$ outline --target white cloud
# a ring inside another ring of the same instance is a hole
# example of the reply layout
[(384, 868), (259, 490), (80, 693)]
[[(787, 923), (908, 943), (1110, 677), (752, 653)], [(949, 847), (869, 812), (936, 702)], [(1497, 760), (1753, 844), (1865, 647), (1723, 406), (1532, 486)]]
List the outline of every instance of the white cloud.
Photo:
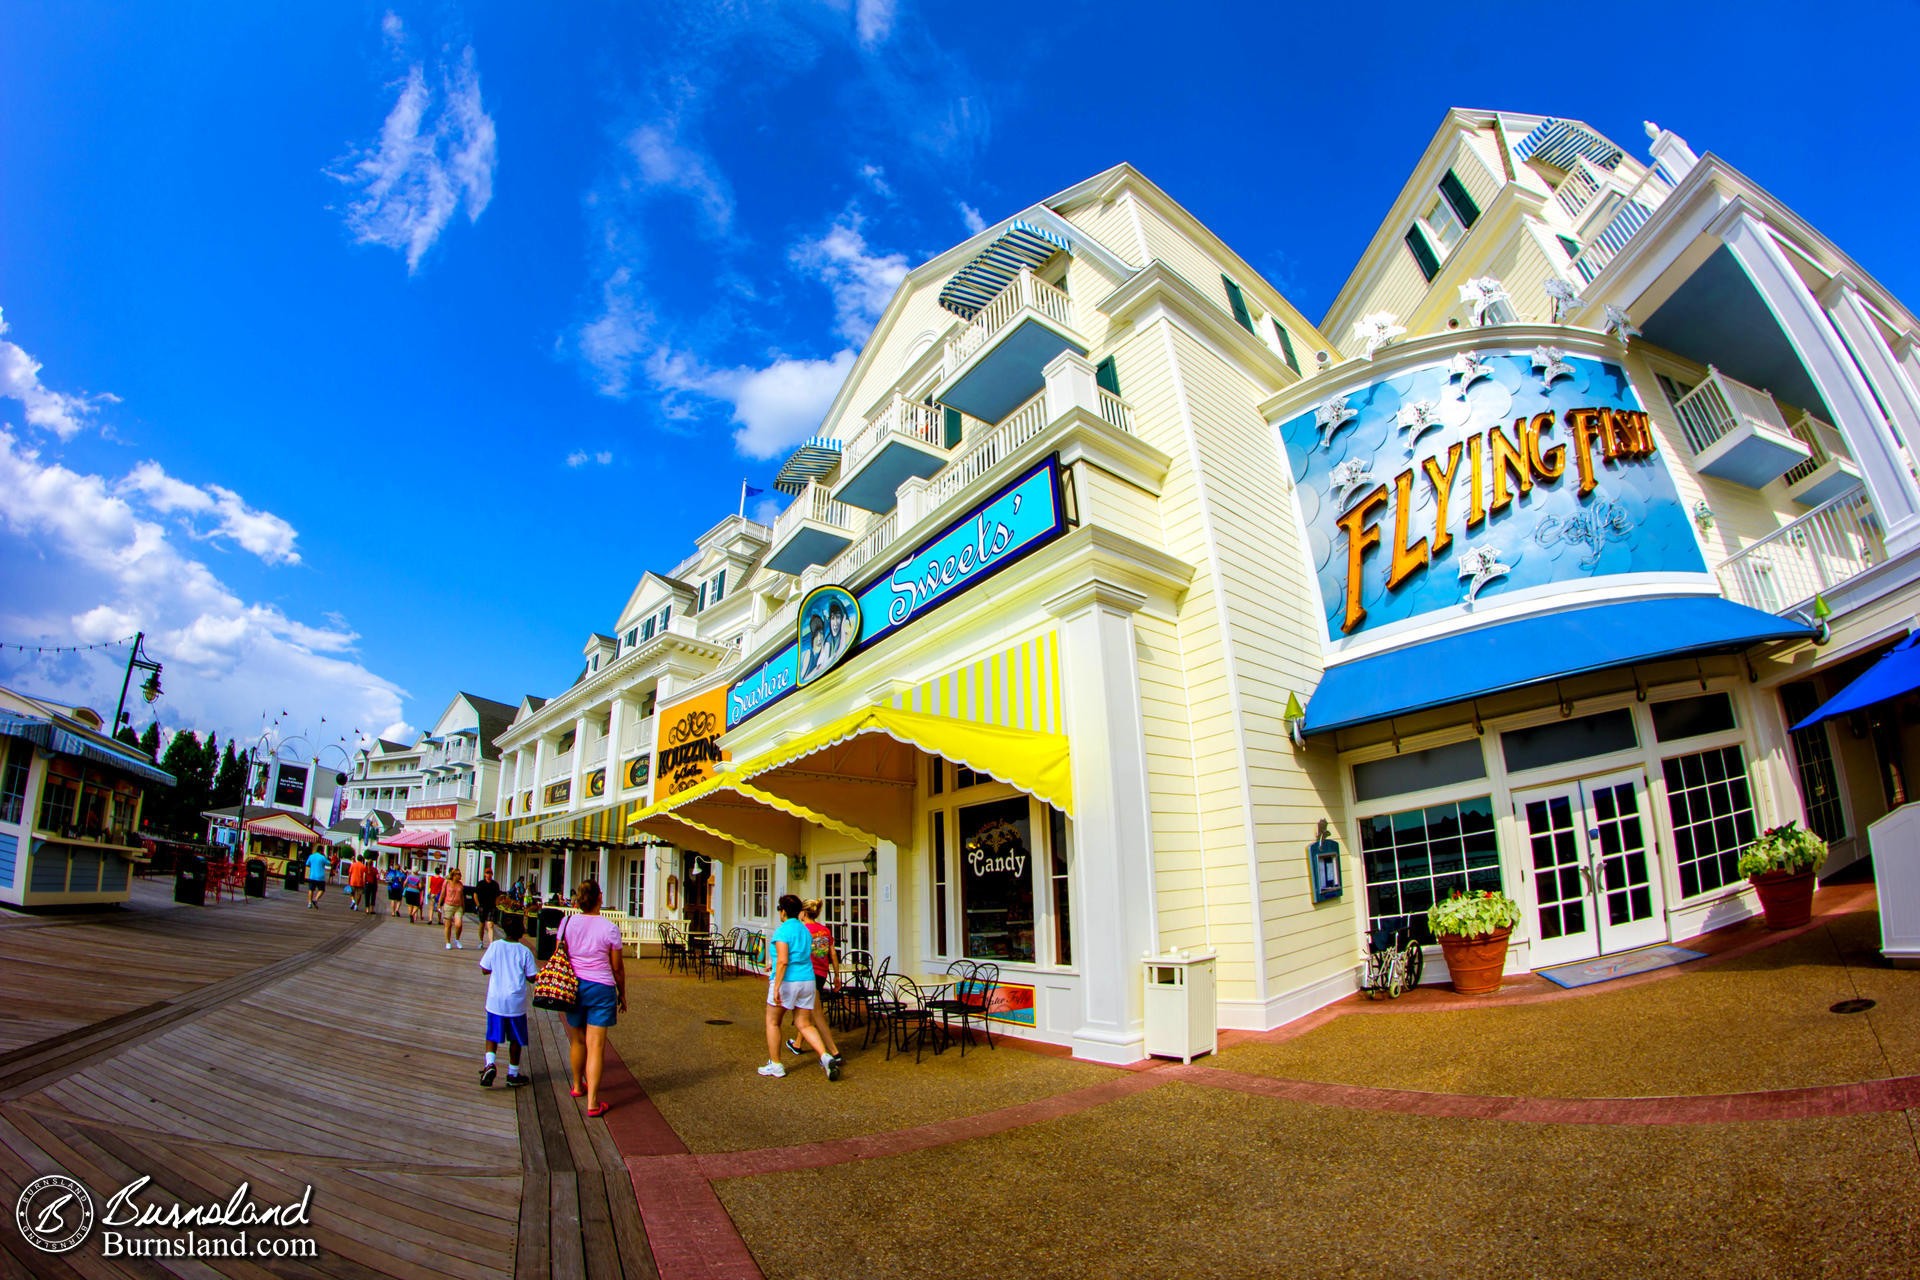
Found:
[(182, 514), (188, 516), (211, 516), (214, 524), (210, 530), (189, 519), (181, 523), (196, 538), (228, 537), (269, 564), (299, 564), (300, 557), (294, 546), (298, 533), (290, 523), (275, 514), (250, 507), (236, 492), (215, 484), (202, 488), (172, 477), (155, 461), (151, 460), (138, 464), (118, 486), (121, 494), (136, 494), (157, 514)]
[(858, 39), (863, 46), (871, 48), (884, 41), (892, 29), (897, 0), (855, 0), (855, 22)]
[(827, 360), (776, 357), (764, 368), (706, 369), (688, 354), (660, 351), (650, 360), (648, 372), (656, 384), (671, 391), (693, 393), (731, 405), (735, 448), (749, 458), (766, 459), (781, 455), (805, 440), (819, 428), (826, 411), (854, 363), (855, 351), (843, 350)]
[(895, 198), (896, 192), (886, 178), (884, 167), (870, 163), (864, 163), (858, 170), (859, 176), (875, 193), (884, 199), (891, 200)]
[(771, 525), (787, 504), (778, 497), (766, 497), (755, 500), (750, 517), (756, 522), (765, 525)]
[[(342, 159), (350, 167), (333, 175), (358, 193), (346, 210), (346, 222), (356, 241), (404, 251), (411, 274), (457, 212), (463, 208), (472, 223), (490, 203), (498, 140), (493, 120), (483, 108), (474, 50), (469, 44), (452, 65), (436, 61), (430, 74), (425, 62), (410, 63), (376, 142)], [(404, 46), (404, 29), (397, 16), (389, 12), (382, 29), (396, 54)]]
[(645, 351), (651, 319), (637, 299), (630, 269), (623, 266), (612, 273), (602, 286), (602, 310), (600, 316), (582, 327), (579, 337), (580, 352), (595, 371), (601, 393), (614, 398), (624, 398), (628, 392), (633, 363)]
[[(46, 387), (38, 377), (43, 366), (13, 342), (0, 340), (0, 395), (18, 401), (24, 406), (26, 421), (31, 425), (51, 432), (62, 440), (72, 439), (83, 427), (86, 419), (95, 412), (97, 401), (115, 402), (116, 398), (109, 395), (91, 396), (57, 392)], [(0, 336), (9, 332), (2, 313), (0, 313)]]
[(579, 468), (590, 463), (601, 466), (610, 465), (613, 460), (613, 452), (604, 450), (591, 452), (583, 449), (577, 449), (567, 455), (565, 461), (569, 468)]
[(960, 201), (957, 206), (963, 222), (969, 234), (976, 234), (985, 229), (987, 224), (979, 211), (965, 201)]
[[(247, 508), (228, 489), (187, 485), (154, 468), (143, 471), (144, 486), (78, 472), (46, 459), (0, 426), (0, 537), (9, 541), (1, 560), (0, 626), (7, 635), (62, 635), (89, 644), (145, 630), (147, 651), (166, 664), (164, 712), (170, 724), (217, 730), (223, 737), (257, 731), (259, 711), (271, 704), (311, 726), (323, 715), (347, 723), (382, 723), (400, 718), (404, 692), (353, 658), (357, 634), (332, 619), (318, 627), (290, 618), (275, 605), (243, 600), (171, 538), (165, 526), (135, 507), (232, 524), (231, 537), (256, 541), (256, 555), (286, 545), (269, 522), (246, 523)], [(86, 703), (111, 714), (125, 655), (110, 652), (54, 658), (8, 655), (7, 682)]]
[(837, 331), (849, 341), (862, 342), (909, 270), (906, 256), (898, 253), (882, 255), (870, 253), (861, 231), (862, 217), (851, 211), (818, 238), (803, 241), (790, 250), (791, 263), (825, 283), (834, 297)]
[(643, 125), (628, 136), (626, 147), (637, 166), (639, 179), (644, 186), (678, 191), (689, 196), (702, 211), (712, 229), (723, 234), (730, 230), (734, 213), (734, 201), (728, 185), (709, 156), (680, 142), (671, 123)]

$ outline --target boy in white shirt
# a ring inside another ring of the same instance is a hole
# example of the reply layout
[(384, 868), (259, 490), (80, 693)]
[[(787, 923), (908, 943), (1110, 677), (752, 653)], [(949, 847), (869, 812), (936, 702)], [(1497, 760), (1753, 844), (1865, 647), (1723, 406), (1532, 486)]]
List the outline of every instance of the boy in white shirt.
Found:
[(520, 916), (509, 913), (502, 922), (505, 935), (490, 944), (479, 960), (479, 967), (490, 975), (486, 1001), (487, 1023), (485, 1063), (479, 1074), (481, 1086), (491, 1088), (496, 1077), (496, 1049), (499, 1042), (507, 1041), (509, 1057), (507, 1087), (522, 1087), (527, 1079), (519, 1074), (521, 1048), (528, 1043), (529, 984), (537, 977), (538, 967), (531, 951), (520, 942), (525, 930)]

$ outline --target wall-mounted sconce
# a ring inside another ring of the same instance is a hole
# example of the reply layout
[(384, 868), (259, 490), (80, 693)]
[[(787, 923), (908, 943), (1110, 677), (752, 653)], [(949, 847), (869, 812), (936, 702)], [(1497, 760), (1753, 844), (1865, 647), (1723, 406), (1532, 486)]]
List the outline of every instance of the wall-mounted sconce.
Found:
[(865, 866), (869, 873), (873, 873), (877, 871), (877, 849), (870, 847), (863, 861)]
[(1698, 499), (1694, 505), (1692, 511), (1693, 518), (1700, 531), (1704, 533), (1710, 531), (1715, 525), (1715, 514), (1705, 499)]
[(808, 869), (808, 860), (804, 854), (789, 855), (789, 871), (790, 877), (796, 878), (804, 876)]
[(1295, 693), (1290, 691), (1283, 715), (1288, 728), (1289, 735), (1297, 748), (1304, 748), (1304, 721), (1306, 717), (1305, 709)]
[(1330, 821), (1324, 818), (1318, 821), (1315, 840), (1307, 847), (1309, 876), (1314, 903), (1342, 897), (1343, 883), (1339, 843), (1330, 836)]

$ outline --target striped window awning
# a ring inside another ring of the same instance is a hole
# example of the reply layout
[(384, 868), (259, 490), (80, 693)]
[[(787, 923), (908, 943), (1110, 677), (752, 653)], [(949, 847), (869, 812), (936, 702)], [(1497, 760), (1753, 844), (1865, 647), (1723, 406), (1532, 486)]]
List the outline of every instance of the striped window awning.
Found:
[(1534, 157), (1562, 169), (1570, 169), (1575, 156), (1583, 157), (1600, 168), (1611, 170), (1617, 167), (1625, 157), (1621, 149), (1576, 123), (1558, 119), (1547, 119), (1531, 131), (1514, 148), (1515, 158), (1524, 161)]
[(550, 819), (540, 823), (537, 836), (544, 840), (562, 839), (604, 844), (626, 844), (627, 818), (642, 807), (638, 801), (623, 801), (600, 806), (594, 809)]
[(780, 492), (792, 495), (800, 494), (810, 480), (819, 480), (830, 474), (839, 463), (842, 452), (842, 441), (823, 437), (813, 437), (800, 446), (784, 463), (773, 481), (773, 487)]
[(948, 717), (979, 723), (1053, 734), (1065, 733), (1060, 692), (1058, 632), (1049, 631), (895, 694), (890, 701), (898, 709)]
[(145, 780), (167, 786), (175, 786), (176, 780), (172, 774), (157, 767), (143, 756), (137, 756), (109, 744), (110, 739), (96, 742), (69, 731), (48, 720), (16, 712), (0, 712), (0, 735), (28, 739), (52, 753), (80, 757), (123, 770)]
[(1071, 243), (1052, 232), (1025, 222), (1014, 221), (950, 279), (939, 295), (939, 306), (969, 320), (1025, 268), (1037, 267), (1058, 252), (1073, 252)]

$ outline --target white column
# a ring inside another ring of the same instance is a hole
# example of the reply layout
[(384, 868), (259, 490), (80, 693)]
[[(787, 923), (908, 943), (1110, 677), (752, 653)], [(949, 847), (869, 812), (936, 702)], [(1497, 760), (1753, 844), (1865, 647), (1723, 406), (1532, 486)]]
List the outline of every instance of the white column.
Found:
[(1697, 163), (1697, 157), (1685, 141), (1670, 131), (1662, 129), (1651, 121), (1644, 121), (1643, 126), (1650, 140), (1649, 152), (1654, 160), (1663, 166), (1676, 184), (1682, 182)]
[(1045, 366), (1046, 415), (1049, 422), (1056, 421), (1074, 408), (1080, 408), (1098, 417), (1098, 389), (1094, 365), (1083, 356), (1070, 350), (1061, 353)]
[(1757, 211), (1736, 198), (1708, 230), (1724, 242), (1749, 277), (1790, 340), (1860, 466), (1870, 498), (1885, 527), (1888, 555), (1898, 555), (1920, 541), (1920, 491), (1866, 381), (1822, 306), (1796, 272)]
[(1048, 610), (1060, 619), (1062, 698), (1072, 749), (1074, 812), (1073, 883), (1080, 906), (1074, 949), (1083, 975), (1084, 1021), (1072, 1038), (1078, 1056), (1120, 1064), (1144, 1057), (1142, 959), (1156, 944), (1147, 766), (1132, 616), (1146, 599), (1127, 589), (1095, 580), (1047, 603)]
[(1821, 299), (1889, 416), (1901, 441), (1911, 450), (1920, 439), (1920, 395), (1883, 337), (1880, 328), (1867, 309), (1854, 281), (1844, 273), (1837, 273), (1822, 292)]
[(584, 711), (574, 721), (574, 743), (570, 780), (568, 809), (579, 810), (583, 804), (583, 782), (586, 770), (589, 721)]
[(624, 783), (621, 741), (627, 711), (625, 697), (616, 694), (610, 702), (606, 758), (607, 781), (605, 801), (619, 800)]
[(595, 879), (601, 886), (604, 900), (610, 905), (613, 899), (613, 893), (609, 877), (609, 850), (603, 845), (597, 848), (596, 871)]
[(1911, 385), (1920, 390), (1920, 332), (1908, 332), (1899, 336), (1893, 345), (1893, 353)]
[(536, 737), (532, 778), (530, 784), (532, 795), (532, 808), (539, 808), (544, 802), (543, 788), (548, 744), (546, 734)]

